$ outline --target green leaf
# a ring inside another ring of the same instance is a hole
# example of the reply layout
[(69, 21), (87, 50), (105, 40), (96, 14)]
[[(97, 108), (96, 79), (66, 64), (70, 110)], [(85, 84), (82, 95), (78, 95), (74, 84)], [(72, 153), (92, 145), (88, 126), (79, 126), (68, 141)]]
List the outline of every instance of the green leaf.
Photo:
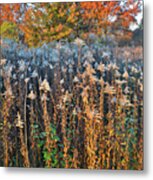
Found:
[(60, 141), (60, 138), (57, 136), (53, 136), (53, 140)]
[(50, 160), (51, 158), (51, 157), (50, 153), (46, 152), (45, 151), (43, 156), (45, 160)]
[(37, 128), (40, 127), (36, 124), (32, 126), (35, 128)]
[(59, 152), (59, 157), (62, 158), (63, 158), (63, 152)]
[(46, 142), (42, 140), (41, 142), (40, 140), (38, 144), (37, 144), (39, 148), (43, 146), (45, 143)]
[(34, 135), (34, 138), (37, 139), (40, 137), (38, 135)]
[(40, 135), (41, 138), (46, 137), (46, 132), (41, 132)]
[(53, 134), (54, 135), (56, 135), (56, 128), (53, 128), (52, 126), (51, 131)]

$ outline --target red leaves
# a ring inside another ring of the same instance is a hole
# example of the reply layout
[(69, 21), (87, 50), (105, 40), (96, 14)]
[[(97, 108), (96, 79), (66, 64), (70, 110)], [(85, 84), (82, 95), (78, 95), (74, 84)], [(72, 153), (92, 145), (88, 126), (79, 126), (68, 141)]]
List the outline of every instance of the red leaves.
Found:
[[(98, 34), (96, 35), (101, 35), (103, 32), (106, 33), (111, 29), (115, 30), (119, 28), (122, 29), (127, 28), (128, 30), (130, 24), (136, 22), (135, 17), (140, 10), (140, 1), (128, 0), (121, 4), (120, 1), (85, 2), (75, 3), (76, 2), (70, 3), (41, 3), (33, 4), (33, 7), (26, 4), (4, 4), (0, 6), (1, 14), (0, 24), (6, 21), (12, 22), (16, 23), (19, 27), (19, 29), (25, 33), (25, 37), (32, 38), (34, 33), (38, 39), (38, 37), (42, 31), (48, 36), (52, 35), (55, 37), (51, 37), (47, 40), (57, 40), (53, 31), (55, 30), (56, 33), (61, 33), (63, 34), (57, 37), (67, 37), (73, 30), (73, 33), (78, 35), (78, 32), (81, 32), (81, 37), (87, 36), (87, 34), (92, 32)], [(21, 19), (22, 23), (17, 20), (22, 16), (24, 12), (24, 17), (25, 18)], [(21, 5), (27, 7), (21, 13)], [(109, 17), (115, 17), (115, 21), (111, 21)], [(42, 37), (45, 34), (41, 34)], [(53, 32), (51, 34), (50, 30)], [(86, 27), (86, 30), (83, 28)], [(43, 39), (47, 39), (46, 37)], [(44, 9), (44, 11), (41, 10)]]
[(5, 21), (16, 22), (19, 15), (20, 9), (21, 4), (1, 4), (0, 8), (1, 10), (1, 22)]

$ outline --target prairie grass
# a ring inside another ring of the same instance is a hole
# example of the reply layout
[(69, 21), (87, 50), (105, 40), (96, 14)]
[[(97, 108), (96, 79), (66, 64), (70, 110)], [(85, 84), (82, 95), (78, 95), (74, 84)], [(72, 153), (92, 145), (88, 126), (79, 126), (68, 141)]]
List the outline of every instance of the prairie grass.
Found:
[(22, 59), (18, 56), (18, 52), (14, 52), (16, 59), (9, 58), (9, 53), (6, 53), (6, 47), (2, 48), (2, 57), (0, 67), (1, 68), (0, 81), (0, 166), (19, 167), (76, 168), (99, 169), (122, 169), (143, 170), (143, 71), (142, 48), (138, 47), (132, 48), (128, 47), (120, 48), (122, 47), (105, 48), (101, 45), (92, 44), (91, 47), (78, 39), (73, 43), (69, 43), (59, 46), (55, 43), (47, 47), (51, 49), (53, 54), (52, 58), (46, 57), (47, 52), (43, 48), (35, 49), (33, 55), (27, 59)]

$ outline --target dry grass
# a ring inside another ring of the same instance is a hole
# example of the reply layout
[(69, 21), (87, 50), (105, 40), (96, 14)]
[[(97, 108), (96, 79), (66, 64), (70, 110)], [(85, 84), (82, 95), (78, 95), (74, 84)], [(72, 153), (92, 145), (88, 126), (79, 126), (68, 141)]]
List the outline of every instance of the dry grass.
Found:
[[(96, 59), (96, 55), (90, 48), (90, 55), (83, 59), (82, 47), (85, 43), (81, 44), (77, 40), (76, 43), (78, 47), (78, 55), (76, 60), (71, 53), (72, 62), (65, 61), (61, 61), (60, 56), (58, 62), (43, 67), (29, 64), (26, 68), (26, 73), (22, 72), (23, 65), (14, 66), (10, 72), (7, 70), (10, 65), (8, 59), (3, 63), (0, 64), (1, 71), (0, 84), (1, 82), (0, 97), (0, 128), (1, 132), (0, 155), (0, 166), (37, 167), (77, 168), (100, 169), (135, 169), (139, 170), (143, 169), (143, 72), (141, 66), (143, 66), (140, 47), (132, 56), (140, 57), (138, 58), (134, 57), (132, 61), (129, 60), (131, 54), (127, 53), (124, 56), (118, 47), (113, 51), (113, 57), (103, 56), (102, 60)], [(30, 73), (35, 71), (37, 72), (35, 76)], [(59, 56), (62, 50), (58, 48)], [(131, 50), (123, 49), (129, 52)], [(31, 70), (27, 69), (31, 66)]]

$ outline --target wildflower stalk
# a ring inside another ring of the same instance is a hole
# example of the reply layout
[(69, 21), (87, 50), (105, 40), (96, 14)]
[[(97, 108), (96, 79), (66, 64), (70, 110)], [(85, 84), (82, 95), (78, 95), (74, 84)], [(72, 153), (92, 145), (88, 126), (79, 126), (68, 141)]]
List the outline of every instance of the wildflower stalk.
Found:
[(7, 101), (5, 101), (3, 107), (3, 139), (4, 153), (4, 166), (7, 167), (8, 167), (9, 156), (8, 149), (8, 117), (9, 115), (8, 110)]
[(28, 140), (27, 135), (27, 81), (25, 84), (25, 91), (24, 104), (24, 121), (25, 123), (24, 130), (25, 144), (27, 148), (27, 140), (28, 142), (27, 138)]
[(34, 114), (33, 100), (31, 100), (30, 116), (29, 120), (30, 118), (30, 130), (31, 144), (31, 151), (32, 159), (32, 163), (35, 168), (36, 164), (36, 150), (35, 152), (36, 148), (36, 144), (34, 136), (34, 132), (35, 128), (34, 127), (34, 117), (35, 119)]
[[(45, 129), (46, 135), (46, 140), (45, 147), (48, 153), (51, 153), (52, 145), (52, 143), (50, 137), (50, 122), (48, 113), (47, 108), (47, 92), (44, 92), (44, 98), (42, 102), (43, 110), (43, 117)], [(51, 165), (51, 161), (52, 163), (51, 157), (49, 160), (48, 158), (45, 162), (47, 167), (50, 167)]]
[[(66, 128), (67, 124), (66, 119), (68, 112), (66, 108), (66, 106), (64, 110), (63, 108), (62, 116), (61, 127), (63, 142), (64, 148), (63, 150), (64, 154), (63, 155), (63, 159), (65, 163), (65, 168), (69, 168), (69, 163), (68, 154), (68, 150), (70, 146), (70, 143), (67, 138), (66, 132)], [(63, 106), (65, 106), (64, 104)]]
[(20, 113), (18, 111), (17, 116), (17, 120), (16, 127), (20, 128), (19, 129), (19, 133), (20, 141), (21, 145), (20, 146), (20, 151), (23, 157), (23, 163), (24, 167), (30, 167), (30, 163), (28, 155), (28, 151), (27, 146), (26, 146), (24, 137), (23, 132), (23, 126), (24, 122), (23, 124)]
[(25, 167), (30, 167), (30, 164), (28, 154), (28, 150), (26, 145), (24, 141), (24, 137), (22, 128), (19, 129), (20, 138), (21, 146), (20, 150), (23, 157), (24, 164), (23, 162), (24, 166)]
[(13, 98), (11, 85), (10, 78), (3, 70), (2, 73), (3, 71), (4, 85), (6, 89), (5, 94), (5, 99), (2, 110), (3, 122), (3, 138), (4, 154), (4, 163), (5, 167), (8, 167), (9, 163), (9, 142), (8, 138), (9, 128), (9, 111), (13, 103)]

